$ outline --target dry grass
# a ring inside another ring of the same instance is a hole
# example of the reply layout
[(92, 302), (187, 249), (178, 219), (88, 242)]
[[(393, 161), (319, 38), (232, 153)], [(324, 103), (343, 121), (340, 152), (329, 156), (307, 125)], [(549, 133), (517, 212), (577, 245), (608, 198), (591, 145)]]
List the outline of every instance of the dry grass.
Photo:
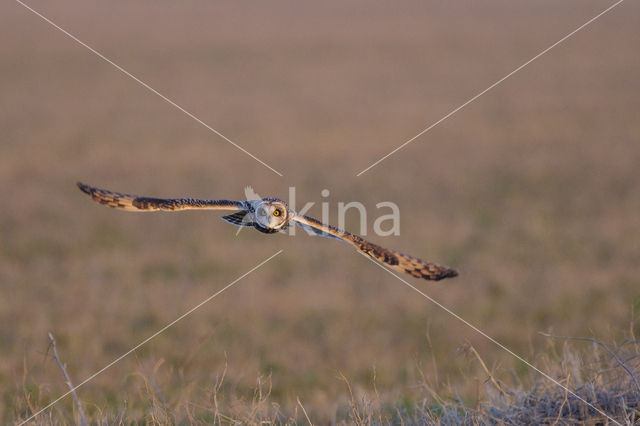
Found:
[[(89, 418), (127, 421), (214, 421), (217, 414), (246, 420), (260, 418), (305, 422), (302, 406), (314, 422), (349, 419), (351, 394), (339, 374), (347, 378), (356, 402), (365, 394), (377, 405), (364, 412), (416, 406), (436, 394), (474, 408), (489, 398), (484, 387), (485, 371), (475, 358), (455, 354), (468, 341), (504, 389), (536, 389), (529, 369), (341, 244), (300, 235), (295, 238), (246, 232), (239, 234), (210, 213), (136, 215), (113, 211), (90, 203), (73, 185), (78, 179), (117, 190), (162, 196), (241, 197), (245, 184), (261, 193), (286, 198), (289, 185), (296, 185), (299, 205), (315, 200), (311, 214), (320, 216), (321, 189), (329, 188), (333, 222), (338, 201), (361, 201), (374, 213), (377, 201), (394, 200), (402, 211), (401, 235), (372, 241), (460, 269), (463, 275), (450, 282), (415, 285), (527, 359), (538, 359), (550, 349), (540, 331), (617, 342), (628, 336), (629, 312), (640, 307), (640, 197), (639, 150), (640, 69), (637, 2), (627, 2), (365, 175), (355, 178), (357, 172), (603, 9), (601, 2), (496, 2), (458, 6), (445, 2), (311, 4), (303, 6), (290, 2), (175, 5), (168, 2), (152, 3), (64, 1), (33, 6), (285, 174), (280, 178), (125, 77), (15, 3), (0, 4), (0, 200), (0, 423), (11, 423), (67, 391), (57, 366), (46, 352), (50, 330), (74, 383), (81, 381), (279, 249), (285, 253), (77, 391)], [(41, 418), (56, 423), (73, 421), (73, 402), (68, 398)], [(433, 393), (421, 388), (423, 374)]]
[[(447, 395), (434, 391), (435, 387), (443, 388), (428, 378), (419, 366), (420, 377), (415, 383), (411, 398), (405, 397), (394, 401), (378, 391), (376, 369), (372, 368), (369, 387), (355, 390), (350, 380), (341, 373), (338, 377), (347, 392), (348, 400), (336, 405), (330, 421), (334, 424), (380, 425), (385, 424), (479, 425), (492, 424), (606, 424), (612, 420), (622, 424), (636, 424), (640, 419), (640, 348), (637, 341), (628, 340), (611, 348), (602, 342), (590, 339), (564, 339), (561, 344), (548, 343), (547, 351), (537, 358), (539, 365), (563, 387), (532, 372), (526, 382), (516, 378), (516, 384), (508, 385), (496, 379), (493, 375), (505, 372), (489, 371), (481, 358), (472, 346), (468, 345), (462, 350), (483, 367), (486, 375), (483, 381), (470, 377), (485, 394), (484, 398), (472, 405), (464, 401), (451, 387), (445, 391)], [(170, 400), (165, 397), (163, 389), (158, 385), (159, 373), (163, 363), (163, 359), (147, 371), (139, 371), (134, 374), (140, 381), (140, 398), (146, 403), (144, 409), (132, 410), (127, 406), (103, 410), (93, 407), (92, 423), (107, 424), (125, 424), (132, 421), (162, 425), (175, 424), (313, 424), (303, 403), (297, 397), (297, 406), (283, 408), (272, 394), (273, 376), (258, 376), (251, 393), (242, 398), (225, 384), (226, 368), (198, 392), (187, 391), (179, 398)], [(53, 424), (62, 424), (75, 421), (73, 411), (57, 405), (44, 421)], [(24, 389), (25, 398), (17, 402), (26, 415), (47, 400), (29, 400), (35, 392)], [(569, 340), (582, 340), (591, 343), (582, 347)]]
[[(622, 346), (617, 346), (613, 349), (594, 339), (584, 339), (591, 341), (592, 346), (576, 351), (575, 345), (563, 344), (560, 354), (555, 353), (552, 358), (545, 357), (544, 367), (566, 390), (539, 376), (532, 377), (533, 386), (527, 388), (506, 386), (495, 381), (490, 371), (484, 384), (489, 398), (474, 407), (470, 407), (459, 399), (443, 397), (434, 392), (426, 379), (421, 384), (428, 396), (411, 404), (388, 406), (381, 405), (379, 394), (365, 395), (359, 401), (352, 397), (348, 422), (361, 425), (397, 424), (474, 425), (497, 424), (607, 424), (613, 420), (621, 424), (636, 424), (640, 419), (640, 388), (637, 383), (640, 370), (640, 354), (637, 342), (626, 341)], [(483, 363), (482, 358), (476, 357), (479, 362)]]

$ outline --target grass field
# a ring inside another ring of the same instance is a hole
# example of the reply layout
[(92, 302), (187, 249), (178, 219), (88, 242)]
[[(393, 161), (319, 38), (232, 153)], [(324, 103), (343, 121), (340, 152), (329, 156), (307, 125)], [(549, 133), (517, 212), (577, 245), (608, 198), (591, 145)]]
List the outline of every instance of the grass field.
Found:
[[(629, 383), (618, 362), (594, 343), (548, 338), (539, 333), (592, 338), (614, 348), (635, 372), (634, 330), (640, 305), (640, 38), (637, 26), (640, 4), (625, 2), (366, 173), (356, 174), (606, 8), (598, 1), (496, 1), (456, 5), (445, 2), (321, 2), (301, 5), (296, 2), (89, 2), (33, 2), (28, 4), (282, 173), (281, 178), (87, 50), (16, 2), (0, 4), (0, 382), (0, 423), (18, 423), (68, 390), (48, 347), (50, 331), (73, 383), (79, 383), (279, 250), (281, 254), (77, 390), (90, 422), (209, 423), (273, 419), (303, 423), (354, 422), (419, 422), (421, 418), (454, 423), (468, 410), (516, 423), (508, 407), (523, 407), (522, 394), (546, 396), (561, 404), (566, 395), (520, 361), (343, 244), (298, 233), (296, 237), (237, 231), (210, 212), (129, 214), (91, 203), (75, 186), (76, 181), (141, 195), (241, 199), (248, 184), (262, 195), (286, 198), (290, 187), (296, 187), (296, 207), (315, 201), (309, 214), (321, 217), (321, 202), (329, 203), (330, 222), (337, 224), (337, 202), (360, 201), (368, 208), (370, 233), (378, 202), (393, 201), (401, 210), (400, 236), (369, 236), (373, 242), (459, 269), (460, 277), (436, 283), (408, 279), (411, 284), (555, 378), (579, 390)], [(70, 396), (36, 419), (40, 423), (64, 424), (77, 419)], [(347, 227), (356, 232), (357, 216), (348, 216)], [(502, 397), (490, 377), (512, 393)]]

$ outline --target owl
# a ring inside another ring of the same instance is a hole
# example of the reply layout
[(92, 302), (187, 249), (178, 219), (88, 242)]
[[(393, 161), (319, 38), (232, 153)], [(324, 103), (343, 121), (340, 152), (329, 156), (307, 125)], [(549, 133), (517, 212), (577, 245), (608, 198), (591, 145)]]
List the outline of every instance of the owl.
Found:
[(169, 199), (144, 197), (119, 193), (97, 188), (78, 182), (79, 189), (97, 202), (110, 207), (128, 211), (140, 212), (147, 211), (213, 210), (226, 210), (235, 212), (220, 217), (226, 221), (239, 227), (251, 227), (265, 234), (271, 234), (283, 231), (293, 224), (302, 227), (311, 234), (340, 240), (354, 246), (356, 250), (386, 265), (393, 270), (409, 274), (416, 278), (428, 280), (439, 280), (458, 276), (457, 270), (435, 264), (376, 245), (356, 235), (321, 222), (309, 216), (297, 214), (282, 200), (275, 198), (262, 198), (244, 201), (220, 200), (210, 200), (190, 198)]

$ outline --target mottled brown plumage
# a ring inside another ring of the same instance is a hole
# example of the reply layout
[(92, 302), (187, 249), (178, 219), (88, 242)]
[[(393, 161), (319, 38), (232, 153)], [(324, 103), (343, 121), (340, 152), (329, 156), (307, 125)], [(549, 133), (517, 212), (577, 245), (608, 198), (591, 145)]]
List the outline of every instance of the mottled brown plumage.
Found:
[(269, 234), (285, 230), (292, 222), (312, 233), (321, 236), (339, 239), (352, 245), (359, 251), (376, 260), (387, 265), (393, 270), (409, 274), (417, 278), (429, 280), (438, 280), (458, 276), (457, 271), (382, 247), (367, 241), (359, 236), (326, 224), (308, 216), (299, 215), (288, 207), (284, 201), (273, 198), (266, 198), (244, 201), (216, 200), (206, 200), (190, 198), (168, 199), (142, 197), (105, 190), (78, 183), (80, 190), (89, 195), (95, 202), (114, 208), (130, 211), (174, 211), (200, 209), (212, 210), (233, 210), (238, 212), (221, 218), (237, 226), (255, 227), (258, 231)]
[(165, 199), (145, 197), (115, 192), (97, 188), (78, 182), (77, 185), (81, 191), (87, 194), (95, 201), (101, 204), (114, 208), (130, 211), (173, 211), (203, 209), (232, 210), (239, 210), (245, 207), (243, 202), (224, 200), (205, 200), (189, 198), (171, 199)]
[(424, 261), (420, 259), (379, 246), (366, 240), (359, 236), (329, 225), (327, 225), (311, 217), (295, 215), (292, 220), (317, 230), (316, 234), (323, 236), (331, 236), (352, 244), (356, 249), (374, 259), (387, 265), (393, 270), (409, 274), (417, 278), (436, 281), (446, 278), (456, 277), (459, 273), (455, 270), (447, 267)]

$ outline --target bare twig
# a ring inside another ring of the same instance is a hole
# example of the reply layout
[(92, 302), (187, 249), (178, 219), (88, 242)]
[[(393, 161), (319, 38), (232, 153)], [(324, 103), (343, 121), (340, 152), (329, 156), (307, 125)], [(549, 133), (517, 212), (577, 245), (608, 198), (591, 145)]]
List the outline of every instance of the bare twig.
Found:
[(364, 423), (362, 418), (360, 415), (351, 385), (345, 375), (341, 372), (338, 373), (339, 378), (346, 384), (350, 396), (352, 413), (354, 417), (354, 422), (359, 425)]
[[(568, 392), (566, 389), (564, 392), (564, 396), (563, 401), (558, 410), (558, 413), (556, 418), (552, 425), (553, 426), (560, 424), (560, 421), (562, 416), (562, 412), (564, 408), (565, 405), (569, 404), (568, 399)], [(570, 377), (570, 372), (565, 380), (567, 384), (568, 385), (569, 385)], [(570, 412), (570, 407), (569, 410)]]
[(488, 375), (489, 379), (496, 389), (500, 392), (503, 397), (508, 397), (509, 395), (503, 388), (500, 384), (494, 377), (486, 365), (483, 360), (473, 346), (467, 341), (466, 347), (468, 351), (474, 355), (487, 375)]
[(56, 344), (53, 334), (49, 331), (48, 335), (50, 342), (50, 346), (52, 350), (53, 356), (59, 367), (62, 371), (65, 378), (66, 383), (69, 388), (75, 402), (80, 418), (80, 422), (82, 426), (86, 426), (87, 425), (82, 407), (79, 400), (74, 387), (64, 365), (61, 361), (57, 353)]
[(220, 376), (216, 375), (216, 382), (213, 388), (213, 399), (215, 411), (214, 416), (214, 423), (219, 422), (220, 410), (218, 400), (218, 394), (224, 382), (228, 366), (228, 360), (226, 350), (224, 353), (225, 358), (225, 362), (223, 371)]
[(309, 426), (313, 426), (313, 424), (310, 419), (306, 411), (298, 396), (297, 398), (297, 402), (301, 408), (305, 417), (309, 424)]
[[(416, 368), (419, 373), (421, 380), (420, 386), (426, 390), (431, 396), (431, 397), (437, 401), (437, 403), (443, 407), (447, 405), (446, 401), (441, 398), (434, 389), (434, 388), (430, 386), (429, 382), (427, 379), (426, 375), (416, 359), (415, 364)], [(436, 387), (437, 385), (437, 376), (436, 378)]]

